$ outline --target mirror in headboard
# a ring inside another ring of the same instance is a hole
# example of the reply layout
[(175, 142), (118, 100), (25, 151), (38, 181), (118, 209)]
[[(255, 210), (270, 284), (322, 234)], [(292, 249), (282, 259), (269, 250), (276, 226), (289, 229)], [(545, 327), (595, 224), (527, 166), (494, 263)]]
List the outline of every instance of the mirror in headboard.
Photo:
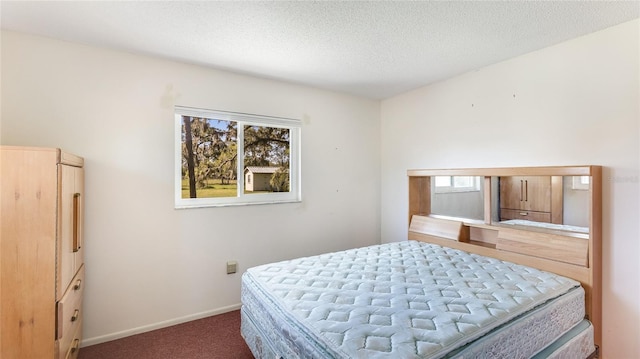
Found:
[(477, 220), (484, 220), (484, 203), (483, 178), (479, 176), (433, 176), (430, 181), (431, 189), (431, 213), (440, 216), (461, 218)]
[(500, 225), (529, 226), (544, 229), (584, 233), (589, 233), (589, 200), (590, 176), (504, 176), (500, 177), (494, 176), (490, 179), (494, 187), (491, 198), (493, 211), (491, 215), (491, 223)]
[[(456, 218), (469, 222), (479, 222), (500, 226), (528, 227), (529, 229), (583, 233), (589, 233), (589, 206), (590, 176), (580, 175), (536, 175), (488, 176), (444, 175), (447, 170), (439, 170), (428, 178), (429, 198), (429, 209), (423, 208), (419, 213), (444, 218)], [(486, 194), (490, 196), (487, 204), (485, 198)]]

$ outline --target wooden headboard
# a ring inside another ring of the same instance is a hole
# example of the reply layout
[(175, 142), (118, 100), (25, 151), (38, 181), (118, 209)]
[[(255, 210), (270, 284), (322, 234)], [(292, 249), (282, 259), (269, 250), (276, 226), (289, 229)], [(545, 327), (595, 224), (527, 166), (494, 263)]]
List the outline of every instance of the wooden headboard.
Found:
[[(432, 243), (533, 267), (575, 279), (580, 282), (585, 290), (586, 313), (594, 328), (595, 344), (601, 347), (602, 325), (601, 294), (601, 276), (602, 168), (598, 166), (564, 166), (560, 167), (526, 167), (459, 169), (435, 169), (409, 170), (409, 239)], [(478, 182), (477, 191), (481, 191), (481, 218), (472, 219), (455, 216), (433, 213), (432, 204), (435, 194), (435, 176), (445, 179), (460, 176), (471, 176)], [(587, 200), (588, 211), (585, 215), (588, 227), (587, 233), (563, 230), (563, 183), (574, 178), (585, 179), (587, 185), (581, 188)], [(508, 186), (500, 182), (515, 179), (521, 180), (516, 195), (523, 204), (528, 200), (529, 180), (533, 182), (539, 177), (550, 183), (542, 190), (530, 196), (541, 196), (550, 200), (547, 209), (530, 211), (527, 207), (521, 210), (506, 209), (506, 200), (500, 198), (506, 196), (503, 188)], [(501, 221), (505, 215), (509, 217), (515, 214), (522, 217), (535, 216), (536, 220), (551, 223), (551, 229), (541, 229), (537, 227), (504, 225)]]

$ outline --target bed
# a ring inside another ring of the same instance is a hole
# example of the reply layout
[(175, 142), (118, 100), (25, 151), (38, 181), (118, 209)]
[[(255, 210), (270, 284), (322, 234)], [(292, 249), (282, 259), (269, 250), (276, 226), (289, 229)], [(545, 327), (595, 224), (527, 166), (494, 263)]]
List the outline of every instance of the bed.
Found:
[[(597, 357), (599, 340), (599, 282), (592, 250), (599, 223), (592, 223), (585, 251), (583, 243), (566, 245), (584, 239), (568, 237), (560, 246), (567, 249), (568, 257), (556, 254), (559, 235), (508, 229), (486, 223), (471, 230), (463, 221), (435, 219), (428, 214), (428, 189), (424, 177), (443, 174), (442, 170), (410, 171), (409, 235), (407, 240), (266, 264), (248, 269), (242, 276), (241, 333), (256, 358), (580, 358)], [(595, 178), (594, 186), (599, 183), (599, 167), (590, 166), (587, 173)], [(494, 174), (491, 169), (482, 169), (488, 183)], [(536, 244), (533, 251), (528, 245), (520, 246), (512, 244), (522, 242)]]

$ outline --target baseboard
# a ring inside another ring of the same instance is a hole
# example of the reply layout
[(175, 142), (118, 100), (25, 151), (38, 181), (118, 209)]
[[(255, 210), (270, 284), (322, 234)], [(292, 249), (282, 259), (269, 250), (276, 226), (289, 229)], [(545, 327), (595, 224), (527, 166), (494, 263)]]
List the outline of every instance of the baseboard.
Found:
[(81, 343), (81, 347), (85, 347), (110, 341), (130, 336), (183, 323), (216, 315), (221, 314), (240, 309), (241, 305), (240, 303), (233, 305), (202, 312), (189, 315), (164, 321), (131, 329), (96, 337), (83, 339)]

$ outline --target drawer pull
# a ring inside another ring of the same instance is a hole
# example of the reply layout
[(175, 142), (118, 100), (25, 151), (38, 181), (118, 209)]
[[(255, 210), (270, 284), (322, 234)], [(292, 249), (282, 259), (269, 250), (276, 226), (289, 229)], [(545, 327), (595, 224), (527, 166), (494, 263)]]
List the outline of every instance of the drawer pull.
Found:
[(80, 218), (80, 199), (81, 193), (74, 193), (73, 198), (73, 229), (72, 236), (73, 244), (73, 252), (78, 252), (81, 247)]
[(527, 216), (529, 214), (526, 212), (520, 212), (519, 214), (523, 216)]
[(73, 353), (79, 349), (79, 345), (80, 341), (79, 339), (75, 339), (73, 343), (73, 345), (71, 349), (70, 350), (71, 353)]
[(78, 320), (80, 312), (77, 308), (74, 312), (73, 316), (71, 318), (71, 322), (76, 322), (74, 321)]
[(80, 279), (78, 279), (73, 287), (74, 290), (79, 290), (81, 288), (81, 284), (82, 280)]

